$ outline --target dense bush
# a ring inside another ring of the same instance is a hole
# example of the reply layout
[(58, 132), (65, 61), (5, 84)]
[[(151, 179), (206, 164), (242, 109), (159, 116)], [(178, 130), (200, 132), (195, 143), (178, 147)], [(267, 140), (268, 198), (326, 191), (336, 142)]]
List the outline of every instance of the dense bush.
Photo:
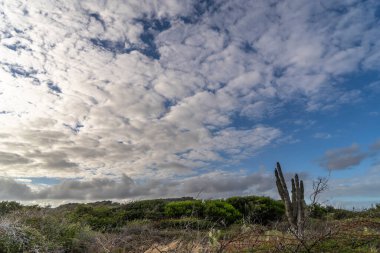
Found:
[(127, 220), (144, 219), (158, 220), (162, 219), (166, 217), (165, 212), (165, 208), (166, 204), (176, 201), (192, 200), (192, 198), (184, 197), (185, 198), (173, 199), (160, 199), (148, 200), (136, 201), (125, 204), (121, 207), (125, 210)]
[(118, 207), (111, 207), (99, 205), (100, 206), (94, 206), (84, 204), (77, 206), (73, 213), (69, 217), (75, 222), (81, 222), (89, 225), (93, 229), (99, 231), (108, 231), (120, 228), (126, 223), (126, 211)]
[(268, 197), (248, 196), (244, 197), (232, 197), (226, 200), (227, 202), (237, 209), (243, 216), (245, 221), (251, 223), (255, 223), (266, 224), (272, 221), (276, 221), (281, 219), (285, 212), (284, 206), (281, 201), (274, 200)]
[(78, 246), (89, 242), (83, 239), (83, 234), (91, 231), (89, 228), (78, 223), (74, 223), (55, 213), (51, 209), (37, 210), (34, 208), (25, 207), (24, 210), (9, 214), (1, 218), (0, 223), (0, 252), (79, 252), (83, 252), (83, 247)]
[(138, 201), (129, 203), (124, 205), (124, 209), (126, 212), (126, 217), (128, 220), (143, 219), (160, 219), (164, 217), (165, 216), (164, 212), (166, 201), (164, 200), (145, 200), (143, 201)]
[(186, 201), (179, 201), (173, 202), (166, 204), (165, 209), (165, 213), (168, 218), (194, 217), (200, 218), (219, 223), (227, 224), (231, 224), (240, 220), (241, 214), (233, 206), (226, 202), (222, 200), (211, 200), (207, 201), (193, 200)]
[(21, 252), (25, 249), (27, 245), (28, 239), (25, 233), (20, 225), (15, 222), (11, 222), (8, 220), (6, 220), (2, 219), (0, 225), (0, 252)]
[(222, 200), (210, 200), (205, 202), (204, 215), (207, 220), (210, 220), (219, 223), (228, 225), (233, 223), (241, 219), (241, 215), (239, 211), (236, 209), (230, 204)]
[(177, 201), (166, 204), (165, 209), (165, 215), (168, 217), (172, 218), (191, 217), (203, 217), (204, 215), (204, 204), (199, 200), (189, 200), (185, 201)]
[(13, 201), (1, 201), (0, 204), (0, 215), (4, 215), (8, 213), (13, 212), (17, 210), (21, 210), (23, 207), (20, 203)]
[(22, 221), (24, 227), (24, 231), (26, 231), (29, 239), (25, 241), (34, 242), (28, 247), (37, 247), (43, 252), (53, 252), (57, 250), (69, 249), (71, 250), (75, 248), (74, 245), (76, 238), (83, 233), (90, 231), (89, 227), (79, 222), (75, 222), (60, 215), (50, 210), (47, 212), (27, 212)]
[(319, 204), (314, 204), (309, 206), (309, 215), (311, 218), (315, 218), (320, 219), (325, 217), (329, 212), (329, 210), (330, 210), (331, 213), (331, 209), (329, 209), (325, 208), (327, 207), (322, 206)]

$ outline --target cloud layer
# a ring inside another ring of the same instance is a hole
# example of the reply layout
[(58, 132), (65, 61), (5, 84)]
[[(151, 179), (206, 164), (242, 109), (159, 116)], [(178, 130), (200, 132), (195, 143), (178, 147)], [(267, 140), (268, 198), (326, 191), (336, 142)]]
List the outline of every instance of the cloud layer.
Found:
[(0, 198), (4, 200), (12, 200), (17, 199), (26, 201), (41, 200), (59, 200), (66, 201), (70, 200), (83, 201), (108, 199), (119, 200), (138, 198), (164, 197), (199, 196), (206, 197), (225, 196), (236, 194), (258, 192), (270, 194), (273, 193), (273, 179), (271, 174), (261, 172), (248, 174), (244, 173), (227, 173), (219, 171), (215, 171), (198, 176), (188, 177), (184, 179), (169, 180), (161, 179), (148, 179), (141, 181), (136, 181), (124, 174), (121, 178), (117, 180), (105, 178), (96, 178), (89, 180), (82, 181), (76, 180), (65, 180), (52, 186), (44, 186), (37, 188), (30, 183), (21, 182), (8, 178), (0, 178), (0, 184), (2, 188), (0, 194)]
[[(15, 182), (20, 186), (16, 198), (63, 198), (58, 188), (82, 189), (86, 199), (107, 198), (113, 194), (120, 197), (154, 196), (148, 189), (150, 183), (173, 182), (157, 192), (176, 191), (177, 177), (185, 178), (180, 186), (184, 194), (196, 187), (191, 184), (194, 177), (207, 175), (217, 166), (226, 171), (241, 161), (286, 138), (285, 130), (264, 121), (280, 114), (286, 114), (286, 104), (301, 106), (306, 113), (328, 109), (361, 100), (361, 89), (342, 86), (344, 76), (357, 70), (372, 71), (380, 68), (379, 15), (377, 1), (350, 1), (339, 3), (328, 1), (182, 1), (25, 1), (0, 1), (0, 123), (0, 168), (2, 175), (12, 178), (23, 177), (51, 177), (87, 180), (83, 181), (69, 181), (34, 194), (18, 182), (7, 179), (1, 184), (12, 186)], [(340, 155), (341, 149), (328, 154), (322, 165), (338, 169), (360, 162), (362, 154), (353, 146), (348, 157)], [(134, 186), (123, 190), (106, 188), (121, 179), (122, 184), (133, 184), (130, 179), (147, 181), (146, 186)], [(224, 180), (208, 186), (217, 192), (226, 187), (234, 191), (234, 183)], [(248, 189), (247, 182), (239, 178), (241, 186), (240, 192)], [(77, 198), (75, 193), (66, 197)]]

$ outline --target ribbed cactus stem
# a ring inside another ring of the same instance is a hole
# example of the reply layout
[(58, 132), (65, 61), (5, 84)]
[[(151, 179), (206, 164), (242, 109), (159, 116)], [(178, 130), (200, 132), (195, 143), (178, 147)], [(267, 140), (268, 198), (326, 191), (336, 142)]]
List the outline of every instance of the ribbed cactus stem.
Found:
[(294, 221), (298, 224), (300, 207), (300, 195), (301, 197), (300, 190), (300, 184), (298, 174), (295, 174), (294, 180), (295, 182), (295, 189), (296, 187), (295, 195), (297, 195), (293, 198), (295, 198), (295, 203), (293, 203), (295, 210), (293, 210), (293, 213), (295, 213), (295, 217)]
[(294, 179), (291, 179), (292, 187), (292, 193), (291, 191), (292, 197), (292, 219), (295, 224), (297, 223), (298, 208), (297, 203), (297, 189), (296, 184)]
[(281, 167), (278, 162), (275, 171), (276, 183), (278, 191), (283, 202), (285, 206), (285, 213), (290, 226), (293, 231), (297, 233), (298, 236), (303, 236), (303, 230), (305, 218), (305, 214), (304, 210), (305, 206), (304, 197), (304, 188), (303, 181), (299, 179), (298, 175), (296, 173), (294, 178), (291, 180), (292, 186), (291, 195), (291, 201), (290, 198), (286, 183), (283, 175)]
[(302, 179), (300, 182), (300, 190), (298, 206), (298, 212), (297, 227), (299, 232), (301, 232), (300, 236), (301, 235), (303, 235), (303, 231), (305, 219), (305, 215), (304, 208), (305, 210), (304, 193), (304, 187)]
[(292, 203), (290, 200), (289, 194), (284, 177), (282, 171), (280, 164), (281, 163), (277, 163), (276, 170), (275, 168), (276, 183), (278, 190), (279, 193), (281, 198), (284, 203), (285, 207), (285, 212), (289, 223), (293, 229), (296, 229), (296, 224), (293, 219), (292, 207)]

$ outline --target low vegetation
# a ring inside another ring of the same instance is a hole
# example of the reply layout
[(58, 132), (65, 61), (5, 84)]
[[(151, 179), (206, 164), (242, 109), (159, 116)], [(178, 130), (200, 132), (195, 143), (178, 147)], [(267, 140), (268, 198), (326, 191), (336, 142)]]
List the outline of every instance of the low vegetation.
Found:
[(307, 206), (308, 221), (305, 225), (303, 235), (308, 240), (302, 240), (292, 233), (286, 218), (284, 205), (279, 201), (266, 197), (246, 196), (217, 200), (196, 200), (191, 198), (147, 200), (121, 204), (108, 201), (83, 204), (67, 204), (56, 208), (33, 206), (24, 206), (15, 202), (0, 202), (0, 252), (165, 252), (253, 252), (313, 252), (380, 252), (380, 205), (361, 211), (349, 211), (321, 205)]

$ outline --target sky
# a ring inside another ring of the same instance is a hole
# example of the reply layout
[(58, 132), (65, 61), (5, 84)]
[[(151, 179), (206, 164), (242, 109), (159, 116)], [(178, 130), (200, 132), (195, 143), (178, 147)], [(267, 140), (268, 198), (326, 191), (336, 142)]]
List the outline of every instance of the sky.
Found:
[(129, 200), (188, 196), (204, 198), (221, 198), (239, 195), (262, 195), (279, 199), (275, 186), (274, 167), (279, 160), (288, 178), (297, 172), (305, 182), (306, 196), (312, 192), (312, 182), (319, 177), (328, 177), (329, 188), (321, 197), (322, 203), (347, 208), (364, 208), (380, 202), (380, 28), (380, 2), (376, 0), (321, 0), (317, 1), (299, 0), (145, 0), (83, 0), (41, 1), (0, 0), (0, 200), (16, 200), (24, 203), (57, 204), (72, 202), (87, 202), (107, 199), (124, 202)]

